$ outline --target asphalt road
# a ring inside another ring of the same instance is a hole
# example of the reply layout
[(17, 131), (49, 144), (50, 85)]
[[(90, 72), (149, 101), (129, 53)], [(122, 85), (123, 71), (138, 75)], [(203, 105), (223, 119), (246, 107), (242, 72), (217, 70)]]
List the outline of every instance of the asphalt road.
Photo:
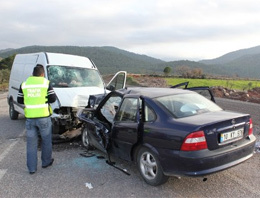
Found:
[[(0, 193), (0, 197), (10, 198), (17, 197), (100, 197), (203, 197), (260, 197), (260, 176), (259, 172), (260, 162), (260, 153), (256, 153), (251, 159), (239, 165), (227, 170), (208, 176), (206, 181), (201, 178), (193, 178), (185, 177), (178, 179), (173, 177), (164, 185), (157, 187), (153, 187), (148, 185), (144, 182), (139, 174), (135, 165), (119, 160), (115, 160), (117, 165), (127, 170), (131, 175), (129, 176), (114, 168), (106, 164), (105, 159), (98, 159), (103, 154), (95, 151), (95, 156), (87, 158), (80, 155), (84, 150), (77, 141), (70, 143), (57, 144), (53, 146), (54, 150), (53, 155), (55, 159), (53, 166), (46, 169), (42, 169), (39, 161), (37, 174), (32, 175), (28, 174), (26, 166), (25, 153), (26, 144), (24, 127), (25, 119), (22, 117), (15, 121), (10, 121), (8, 113), (8, 107), (5, 96), (0, 93)], [(255, 124), (254, 128), (254, 132), (259, 138), (259, 123), (258, 112), (260, 105), (221, 100), (216, 100), (219, 105), (226, 109), (231, 109), (251, 113)], [(90, 187), (90, 183), (93, 188), (86, 187), (86, 182)], [(38, 157), (40, 158), (40, 152)]]

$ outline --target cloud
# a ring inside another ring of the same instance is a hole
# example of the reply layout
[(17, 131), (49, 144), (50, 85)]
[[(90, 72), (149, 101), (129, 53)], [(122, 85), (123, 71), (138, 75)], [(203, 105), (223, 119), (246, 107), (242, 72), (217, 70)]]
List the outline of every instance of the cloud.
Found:
[(10, 48), (17, 48), (32, 45), (65, 45), (88, 46), (114, 46), (119, 48), (168, 60), (173, 59), (194, 59), (215, 58), (231, 51), (254, 46), (259, 45), (260, 41), (259, 35), (260, 31), (260, 3), (252, 0), (177, 0), (173, 1), (163, 0), (97, 0), (93, 1), (79, 0), (75, 1), (61, 0), (44, 0), (40, 1), (28, 0), (16, 0), (8, 1), (0, 0), (0, 11), (1, 15), (0, 26), (2, 27), (0, 33), (0, 49)]

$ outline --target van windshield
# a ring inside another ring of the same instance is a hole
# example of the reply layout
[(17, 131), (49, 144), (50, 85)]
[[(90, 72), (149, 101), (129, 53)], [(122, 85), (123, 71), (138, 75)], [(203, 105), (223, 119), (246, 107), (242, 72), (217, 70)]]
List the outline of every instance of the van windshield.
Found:
[(55, 87), (88, 87), (93, 86), (102, 88), (104, 87), (103, 82), (100, 75), (98, 71), (94, 69), (85, 68), (77, 67), (73, 67), (54, 65), (49, 65), (47, 68), (48, 77), (52, 86)]

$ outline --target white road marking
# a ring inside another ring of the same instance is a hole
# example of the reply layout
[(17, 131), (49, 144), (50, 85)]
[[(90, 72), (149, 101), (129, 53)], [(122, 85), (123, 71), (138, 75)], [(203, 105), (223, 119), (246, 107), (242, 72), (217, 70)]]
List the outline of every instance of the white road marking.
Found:
[(7, 169), (0, 169), (0, 182), (1, 180), (7, 171)]
[[(4, 159), (15, 145), (17, 142), (17, 141), (13, 142), (7, 147), (7, 148), (0, 156), (0, 162)], [(7, 169), (0, 169), (0, 182), (1, 180), (7, 171)]]
[[(0, 162), (7, 156), (12, 149), (17, 143), (19, 139), (19, 138), (23, 136), (24, 133), (25, 135), (25, 129), (22, 134), (18, 136), (18, 139), (16, 140), (12, 140), (13, 142), (6, 148), (4, 152), (0, 154)], [(0, 169), (0, 182), (1, 180), (6, 173), (8, 169)]]
[(0, 155), (0, 162), (4, 159), (15, 145), (18, 141), (15, 141), (11, 143), (7, 148), (8, 149), (4, 149), (6, 150)]

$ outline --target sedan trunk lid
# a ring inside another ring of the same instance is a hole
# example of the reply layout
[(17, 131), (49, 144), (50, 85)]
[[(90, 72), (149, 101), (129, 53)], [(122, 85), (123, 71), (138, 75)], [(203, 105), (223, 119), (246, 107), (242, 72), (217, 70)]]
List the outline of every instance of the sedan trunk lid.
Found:
[(186, 122), (188, 124), (193, 126), (194, 131), (200, 131), (200, 130), (204, 131), (209, 150), (213, 150), (235, 143), (239, 141), (243, 141), (247, 138), (250, 127), (250, 115), (246, 114), (240, 114), (232, 112), (226, 111), (220, 111), (218, 112), (210, 112), (196, 115), (184, 118), (178, 119), (179, 122)]

